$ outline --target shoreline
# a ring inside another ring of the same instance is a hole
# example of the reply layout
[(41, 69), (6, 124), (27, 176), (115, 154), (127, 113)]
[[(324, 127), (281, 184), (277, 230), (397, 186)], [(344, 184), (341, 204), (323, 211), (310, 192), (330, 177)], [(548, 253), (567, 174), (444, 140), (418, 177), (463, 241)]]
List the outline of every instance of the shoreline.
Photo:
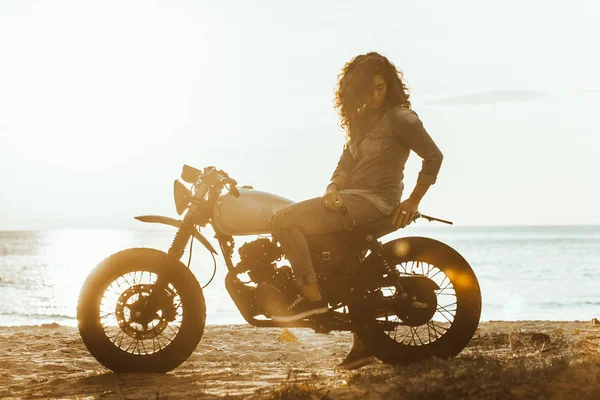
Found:
[(0, 398), (14, 399), (29, 398), (176, 399), (221, 397), (263, 399), (275, 398), (384, 399), (392, 397), (399, 398), (457, 398), (529, 397), (595, 399), (600, 389), (600, 325), (587, 321), (482, 321), (470, 345), (455, 358), (448, 360), (431, 359), (408, 366), (396, 367), (378, 362), (355, 371), (334, 371), (332, 367), (345, 356), (352, 342), (349, 332), (316, 334), (310, 329), (292, 328), (291, 332), (298, 338), (297, 342), (282, 342), (278, 340), (284, 328), (257, 328), (247, 325), (208, 325), (200, 343), (189, 359), (176, 369), (166, 374), (115, 374), (101, 366), (90, 354), (83, 344), (76, 328), (54, 324), (36, 326), (0, 327)]

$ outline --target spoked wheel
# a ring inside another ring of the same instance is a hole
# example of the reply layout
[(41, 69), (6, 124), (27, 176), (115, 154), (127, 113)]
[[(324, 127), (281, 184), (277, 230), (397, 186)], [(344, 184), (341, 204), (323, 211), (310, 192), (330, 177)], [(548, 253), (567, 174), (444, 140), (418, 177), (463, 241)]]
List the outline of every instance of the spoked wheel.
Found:
[(176, 367), (186, 360), (196, 347), (202, 336), (205, 324), (205, 304), (201, 288), (191, 271), (179, 262), (168, 267), (168, 284), (161, 294), (158, 305), (149, 311), (146, 304), (159, 276), (167, 273), (165, 263), (166, 253), (152, 249), (130, 249), (112, 255), (97, 266), (87, 279), (81, 291), (77, 313), (80, 333), (87, 348), (98, 361), (111, 370), (121, 372), (166, 372)]
[[(352, 318), (360, 322), (356, 333), (364, 344), (382, 361), (395, 364), (406, 364), (433, 356), (443, 358), (454, 357), (468, 344), (475, 332), (479, 322), (481, 307), (481, 297), (479, 285), (476, 277), (466, 260), (452, 248), (436, 240), (420, 237), (409, 237), (395, 240), (384, 244), (384, 253), (389, 265), (394, 266), (401, 276), (416, 278), (417, 284), (408, 283), (405, 288), (409, 294), (408, 298), (402, 300), (392, 285), (383, 285), (374, 289), (377, 294), (387, 300), (390, 306), (385, 309), (366, 311), (362, 308), (354, 307)], [(365, 268), (372, 268), (376, 260), (365, 260)]]
[(105, 334), (114, 345), (129, 353), (143, 355), (156, 353), (169, 345), (180, 331), (183, 315), (180, 295), (172, 284), (168, 284), (164, 298), (156, 311), (149, 315), (144, 317), (144, 306), (153, 289), (158, 277), (156, 273), (141, 270), (126, 273), (117, 278), (105, 291), (100, 305), (101, 323)]

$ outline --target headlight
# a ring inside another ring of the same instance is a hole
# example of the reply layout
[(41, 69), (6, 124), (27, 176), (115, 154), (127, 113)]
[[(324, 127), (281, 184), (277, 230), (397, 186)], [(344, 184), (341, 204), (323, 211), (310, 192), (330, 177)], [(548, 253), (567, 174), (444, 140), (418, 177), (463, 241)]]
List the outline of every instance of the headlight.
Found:
[(181, 178), (186, 182), (192, 184), (196, 183), (197, 180), (202, 171), (199, 170), (188, 165), (184, 165), (182, 169)]
[(192, 198), (192, 194), (180, 181), (176, 180), (174, 182), (174, 199), (177, 213), (180, 215), (189, 207), (190, 201), (191, 196)]

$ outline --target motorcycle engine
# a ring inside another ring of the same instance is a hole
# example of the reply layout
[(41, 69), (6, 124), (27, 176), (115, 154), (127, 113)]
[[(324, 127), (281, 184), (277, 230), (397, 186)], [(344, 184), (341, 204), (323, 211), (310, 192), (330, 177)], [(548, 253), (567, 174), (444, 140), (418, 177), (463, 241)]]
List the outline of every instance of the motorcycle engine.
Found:
[(254, 299), (259, 312), (268, 317), (280, 310), (281, 307), (287, 303), (287, 298), (295, 288), (292, 271), (289, 266), (285, 266), (277, 267), (275, 261), (280, 260), (283, 255), (282, 249), (275, 244), (270, 238), (260, 238), (254, 241), (249, 242), (240, 247), (239, 251), (240, 261), (235, 267), (237, 274), (246, 273), (256, 285), (253, 291)]

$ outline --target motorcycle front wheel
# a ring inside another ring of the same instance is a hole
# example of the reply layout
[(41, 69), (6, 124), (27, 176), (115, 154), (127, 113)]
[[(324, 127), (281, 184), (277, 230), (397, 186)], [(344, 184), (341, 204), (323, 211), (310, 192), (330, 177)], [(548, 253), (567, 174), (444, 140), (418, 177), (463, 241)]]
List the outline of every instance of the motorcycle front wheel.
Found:
[[(374, 313), (365, 310), (359, 305), (349, 308), (359, 328), (356, 333), (361, 341), (382, 361), (392, 364), (407, 364), (431, 357), (446, 358), (455, 356), (465, 348), (475, 333), (479, 322), (481, 310), (481, 295), (478, 281), (470, 265), (459, 253), (449, 246), (433, 239), (422, 237), (408, 237), (394, 240), (383, 245), (384, 255), (389, 265), (395, 268), (401, 276), (411, 276), (418, 275), (427, 278), (436, 283), (438, 289), (424, 294), (423, 299), (417, 297), (417, 307), (411, 311), (413, 319), (403, 320), (393, 313), (380, 312)], [(383, 270), (374, 263), (381, 263), (375, 256), (365, 259), (364, 268), (365, 274)], [(383, 297), (398, 298), (394, 287), (384, 286), (370, 288)]]
[[(200, 341), (205, 327), (206, 309), (202, 289), (192, 272), (181, 261), (167, 267), (165, 252), (147, 248), (134, 248), (115, 253), (100, 263), (87, 278), (80, 293), (77, 310), (78, 327), (83, 341), (90, 352), (101, 364), (115, 372), (167, 372), (177, 367), (191, 355)], [(147, 300), (161, 274), (168, 276), (168, 283), (157, 309), (148, 315), (144, 307)]]

